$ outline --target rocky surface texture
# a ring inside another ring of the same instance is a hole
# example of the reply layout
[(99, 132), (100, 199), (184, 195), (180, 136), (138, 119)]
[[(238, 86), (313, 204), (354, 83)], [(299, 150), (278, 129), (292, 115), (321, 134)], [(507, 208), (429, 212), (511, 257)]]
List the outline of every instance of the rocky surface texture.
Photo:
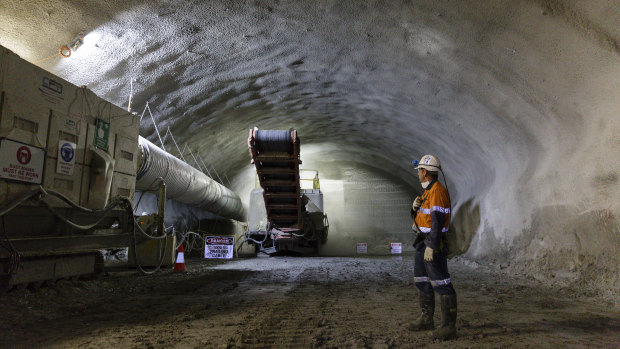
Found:
[[(296, 128), (313, 155), (305, 164), (327, 173), (323, 178), (335, 181), (325, 188), (325, 196), (348, 195), (343, 175), (359, 169), (374, 171), (390, 182), (394, 176), (409, 186), (393, 197), (411, 197), (420, 189), (409, 165), (412, 159), (431, 152), (442, 160), (456, 211), (454, 247), (472, 257), (560, 284), (577, 283), (618, 299), (620, 254), (620, 116), (620, 2), (616, 0), (586, 1), (571, 0), (401, 1), (223, 1), (103, 1), (61, 0), (31, 1), (3, 0), (0, 4), (0, 43), (27, 59), (79, 85), (85, 85), (118, 105), (127, 105), (133, 80), (134, 110), (141, 112), (148, 101), (162, 130), (169, 126), (181, 144), (188, 143), (222, 173), (226, 173), (239, 193), (253, 181), (245, 142), (248, 128)], [(400, 208), (406, 218), (408, 202), (351, 206), (369, 220)], [(347, 215), (331, 214), (333, 237), (356, 234)], [(68, 43), (84, 29), (84, 45), (65, 60), (56, 54), (58, 47)], [(142, 133), (155, 141), (153, 123), (144, 118)], [(372, 234), (405, 233), (399, 222), (398, 228), (383, 227)], [(347, 161), (348, 168), (329, 172), (332, 167)], [(360, 179), (357, 183), (367, 187), (376, 182)], [(346, 199), (338, 210), (350, 212)]]
[[(136, 277), (136, 271), (113, 272), (96, 280), (59, 283), (32, 291), (11, 292), (0, 298), (0, 310), (4, 317), (0, 324), (0, 346), (4, 348), (20, 347), (71, 348), (411, 348), (508, 348), (616, 347), (619, 337), (620, 319), (609, 300), (597, 300), (579, 287), (549, 287), (530, 278), (516, 277), (499, 270), (492, 270), (460, 257), (452, 260), (449, 265), (459, 299), (458, 338), (447, 342), (435, 342), (430, 339), (430, 331), (410, 332), (406, 326), (420, 314), (416, 291), (413, 282), (413, 261), (409, 255), (400, 260), (389, 258), (308, 258), (274, 257), (220, 263), (189, 260), (187, 274), (173, 274), (169, 270), (154, 276)], [(435, 323), (439, 323), (439, 305), (437, 305)]]

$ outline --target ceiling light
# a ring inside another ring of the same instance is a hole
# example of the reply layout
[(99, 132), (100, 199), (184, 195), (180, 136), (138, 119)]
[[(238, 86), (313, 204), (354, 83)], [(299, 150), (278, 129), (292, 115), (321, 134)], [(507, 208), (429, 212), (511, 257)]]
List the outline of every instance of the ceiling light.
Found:
[(70, 57), (72, 52), (76, 51), (84, 42), (83, 40), (85, 35), (84, 31), (81, 31), (81, 32), (77, 34), (75, 38), (67, 45), (61, 46), (59, 49), (59, 53), (62, 57), (66, 58)]

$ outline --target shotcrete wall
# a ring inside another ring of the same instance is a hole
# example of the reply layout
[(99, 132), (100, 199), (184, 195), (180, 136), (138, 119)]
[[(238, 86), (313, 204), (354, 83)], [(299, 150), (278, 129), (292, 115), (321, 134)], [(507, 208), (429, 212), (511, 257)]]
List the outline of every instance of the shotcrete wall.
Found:
[[(123, 2), (122, 8), (96, 2), (4, 0), (0, 8), (1, 44), (76, 84), (85, 85), (118, 104), (126, 104), (132, 83), (135, 107), (150, 102), (161, 127), (170, 126), (181, 143), (188, 142), (222, 172), (245, 181), (247, 130), (255, 125), (263, 129), (296, 128), (302, 137), (302, 144), (333, 147), (322, 156), (329, 161), (351, 160), (363, 171), (377, 167), (390, 176), (372, 173), (395, 186), (411, 183), (410, 159), (429, 153), (439, 156), (444, 165), (455, 206), (455, 226), (464, 229), (458, 248), (472, 258), (486, 259), (551, 281), (582, 282), (587, 287), (619, 293), (620, 139), (620, 1), (537, 0), (435, 1), (295, 1)], [(84, 27), (89, 28), (82, 47), (70, 59), (44, 58), (54, 54), (61, 43), (68, 42)], [(154, 137), (152, 124), (144, 122), (142, 133)], [(393, 195), (403, 199), (410, 193)], [(364, 207), (355, 208), (364, 216)]]

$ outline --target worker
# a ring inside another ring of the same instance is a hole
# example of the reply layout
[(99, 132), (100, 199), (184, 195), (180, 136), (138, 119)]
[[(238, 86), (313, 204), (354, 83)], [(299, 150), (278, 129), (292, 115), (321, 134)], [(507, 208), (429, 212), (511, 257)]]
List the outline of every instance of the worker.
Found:
[(441, 164), (438, 158), (432, 155), (425, 155), (419, 161), (414, 161), (420, 182), (424, 190), (423, 194), (414, 200), (411, 212), (414, 220), (413, 228), (416, 233), (416, 239), (414, 243), (415, 252), (414, 269), (414, 282), (419, 291), (419, 300), (422, 314), (409, 328), (414, 331), (434, 329), (433, 317), (435, 305), (434, 291), (439, 294), (441, 305), (441, 324), (433, 333), (433, 338), (445, 340), (456, 336), (456, 325), (457, 308), (456, 293), (451, 281), (447, 266), (447, 242), (446, 233), (450, 225), (451, 204), (448, 191), (438, 180), (438, 174), (441, 169)]

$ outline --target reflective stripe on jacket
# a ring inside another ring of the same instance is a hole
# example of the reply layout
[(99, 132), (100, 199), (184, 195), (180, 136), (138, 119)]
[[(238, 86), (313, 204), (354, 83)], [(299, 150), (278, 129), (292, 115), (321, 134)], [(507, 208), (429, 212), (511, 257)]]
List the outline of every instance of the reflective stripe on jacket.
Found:
[(423, 202), (415, 217), (415, 221), (420, 231), (426, 235), (424, 241), (426, 246), (430, 247), (435, 250), (439, 250), (441, 246), (441, 242), (449, 228), (451, 212), (450, 198), (446, 189), (440, 182), (434, 180), (429, 185), (421, 197)]

